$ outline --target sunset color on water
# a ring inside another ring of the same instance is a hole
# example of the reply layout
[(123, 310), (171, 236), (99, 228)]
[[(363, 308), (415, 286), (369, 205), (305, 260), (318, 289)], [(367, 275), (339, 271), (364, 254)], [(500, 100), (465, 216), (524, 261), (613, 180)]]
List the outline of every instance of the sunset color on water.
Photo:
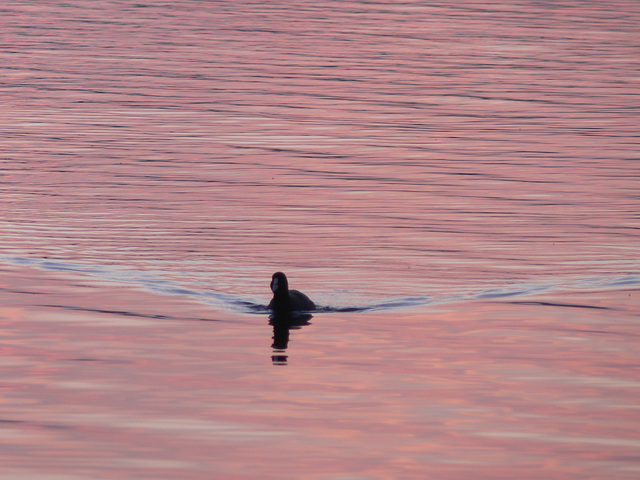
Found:
[(640, 477), (640, 46), (640, 3), (632, 1), (499, 2), (207, 1), (158, 2), (47, 0), (39, 2), (8, 1), (0, 7), (2, 94), (0, 98), (0, 480), (116, 479), (493, 480), (497, 479), (636, 480)]

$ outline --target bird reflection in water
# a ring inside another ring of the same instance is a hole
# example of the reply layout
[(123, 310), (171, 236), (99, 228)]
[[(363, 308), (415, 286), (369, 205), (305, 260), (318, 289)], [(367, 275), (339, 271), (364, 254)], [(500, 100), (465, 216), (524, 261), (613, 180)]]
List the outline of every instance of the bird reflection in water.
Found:
[(287, 350), (289, 339), (289, 333), (291, 329), (298, 329), (305, 325), (308, 325), (312, 315), (305, 313), (316, 309), (314, 302), (310, 300), (308, 296), (297, 290), (289, 289), (289, 284), (286, 275), (282, 272), (277, 272), (273, 274), (270, 287), (273, 293), (273, 297), (267, 308), (271, 310), (270, 323), (273, 327), (273, 345), (274, 353), (272, 356), (272, 363), (275, 365), (286, 365), (287, 361), (286, 348)]
[(269, 324), (273, 326), (273, 342), (272, 346), (273, 350), (272, 361), (273, 365), (286, 365), (288, 358), (286, 351), (288, 347), (290, 332), (293, 329), (299, 329), (305, 325), (309, 325), (312, 315), (305, 313), (297, 313), (273, 313), (269, 318)]

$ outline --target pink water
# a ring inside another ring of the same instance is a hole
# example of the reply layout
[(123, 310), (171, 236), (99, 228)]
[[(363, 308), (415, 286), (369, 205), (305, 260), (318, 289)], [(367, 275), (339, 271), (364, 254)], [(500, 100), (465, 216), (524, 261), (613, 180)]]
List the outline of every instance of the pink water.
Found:
[[(562, 478), (636, 479), (640, 474), (639, 365), (640, 210), (639, 123), (640, 8), (636, 2), (439, 2), (183, 2), (146, 4), (125, 1), (57, 2), (4, 2), (1, 8), (0, 227), (0, 479), (132, 478), (311, 479), (316, 480)], [(275, 270), (288, 272), (292, 286), (306, 292), (324, 310), (290, 331), (288, 344), (274, 349), (274, 329), (262, 308), (269, 300), (269, 278)]]

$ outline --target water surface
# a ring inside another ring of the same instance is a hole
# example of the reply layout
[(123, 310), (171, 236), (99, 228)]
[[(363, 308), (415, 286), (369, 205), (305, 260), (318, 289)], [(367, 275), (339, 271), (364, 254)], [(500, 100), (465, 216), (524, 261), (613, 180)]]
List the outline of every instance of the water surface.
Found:
[[(637, 371), (640, 268), (638, 135), (639, 9), (635, 2), (465, 2), (408, 3), (404, 2), (182, 2), (178, 4), (99, 0), (92, 2), (7, 2), (1, 8), (1, 96), (0, 333), (0, 462), (3, 478), (306, 478), (310, 479), (493, 478), (606, 478), (636, 479), (640, 468)], [(322, 310), (284, 327), (269, 322), (269, 278), (275, 270), (287, 271), (292, 286), (309, 294)]]

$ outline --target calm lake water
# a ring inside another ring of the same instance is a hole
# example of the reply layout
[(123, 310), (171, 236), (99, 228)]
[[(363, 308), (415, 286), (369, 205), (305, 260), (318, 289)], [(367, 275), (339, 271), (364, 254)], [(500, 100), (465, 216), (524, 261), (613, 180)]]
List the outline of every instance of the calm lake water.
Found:
[[(228, 1), (136, 2), (10, 1), (0, 5), (1, 116), (0, 127), (0, 479), (303, 479), (307, 480), (488, 479), (637, 479), (640, 475), (640, 101), (640, 3), (633, 1), (496, 2)], [(268, 311), (270, 275), (279, 269), (321, 307), (314, 315), (271, 326)]]

